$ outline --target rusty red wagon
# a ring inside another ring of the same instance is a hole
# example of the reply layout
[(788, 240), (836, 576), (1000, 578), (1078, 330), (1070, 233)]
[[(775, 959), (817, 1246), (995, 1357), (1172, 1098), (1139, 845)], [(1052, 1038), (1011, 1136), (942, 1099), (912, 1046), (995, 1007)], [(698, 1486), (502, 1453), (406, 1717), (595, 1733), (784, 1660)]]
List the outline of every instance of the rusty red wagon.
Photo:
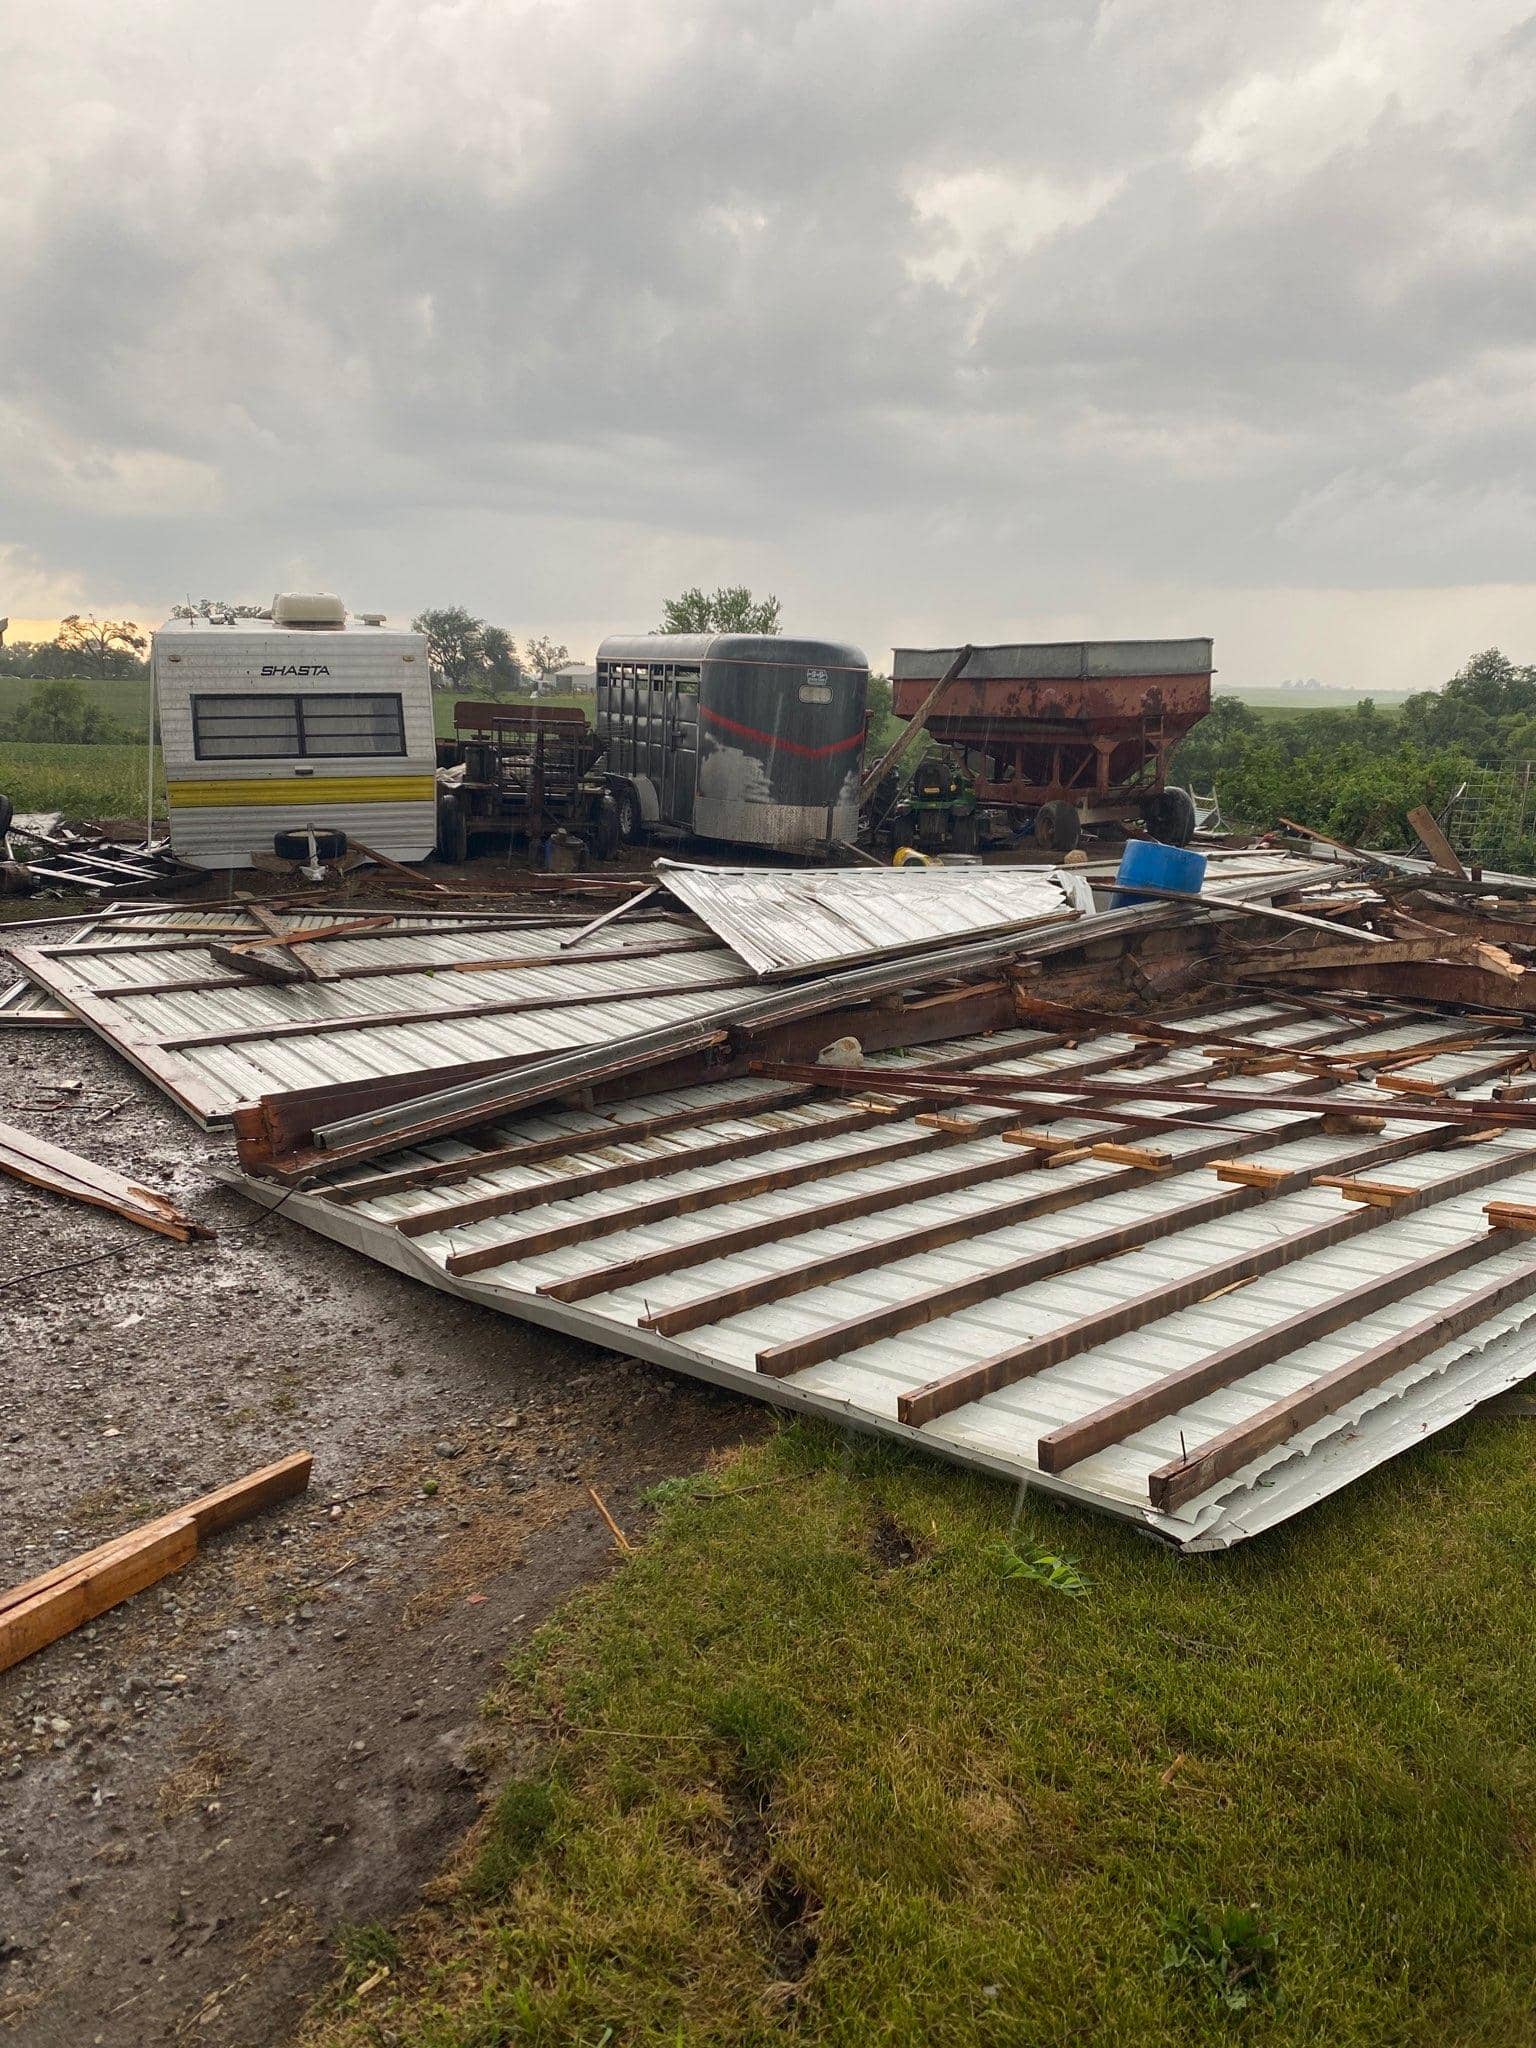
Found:
[(923, 718), (927, 731), (964, 763), (979, 814), (1018, 833), (1032, 831), (1041, 848), (1063, 853), (1076, 843), (1083, 826), (1140, 819), (1156, 837), (1185, 844), (1194, 831), (1194, 808), (1187, 792), (1168, 787), (1169, 762), (1178, 744), (1211, 708), (1212, 640), (1178, 639), (974, 646), (959, 675), (932, 696), (960, 650), (899, 648), (894, 651), (893, 708), (901, 719)]

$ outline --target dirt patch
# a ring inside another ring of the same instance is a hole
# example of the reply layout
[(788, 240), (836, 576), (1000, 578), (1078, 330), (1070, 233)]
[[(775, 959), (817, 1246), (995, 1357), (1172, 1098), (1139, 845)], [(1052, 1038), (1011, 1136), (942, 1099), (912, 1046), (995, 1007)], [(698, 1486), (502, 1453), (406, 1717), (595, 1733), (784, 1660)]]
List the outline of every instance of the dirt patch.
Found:
[(874, 1563), (882, 1570), (897, 1570), (913, 1564), (921, 1554), (920, 1547), (895, 1519), (882, 1511), (877, 1517), (869, 1537), (869, 1549)]
[(152, 1182), (220, 1231), (213, 1244), (180, 1246), (40, 1192), (1, 1183), (0, 1279), (35, 1273), (3, 1294), (9, 1371), (0, 1387), (0, 1584), (23, 1579), (137, 1521), (302, 1446), (316, 1454), (310, 1494), (214, 1539), (180, 1573), (0, 1677), (0, 2042), (122, 2048), (194, 2037), (227, 2048), (272, 2048), (332, 1968), (338, 1929), (395, 1916), (414, 1903), (481, 1807), (489, 1753), (477, 1712), (500, 1658), (614, 1555), (612, 1540), (585, 1490), (594, 1483), (626, 1529), (644, 1524), (638, 1491), (767, 1426), (760, 1409), (442, 1296), (244, 1203), (209, 1177), (229, 1156), (227, 1138), (204, 1133), (84, 1033), (18, 1031), (0, 1035), (0, 1116)]

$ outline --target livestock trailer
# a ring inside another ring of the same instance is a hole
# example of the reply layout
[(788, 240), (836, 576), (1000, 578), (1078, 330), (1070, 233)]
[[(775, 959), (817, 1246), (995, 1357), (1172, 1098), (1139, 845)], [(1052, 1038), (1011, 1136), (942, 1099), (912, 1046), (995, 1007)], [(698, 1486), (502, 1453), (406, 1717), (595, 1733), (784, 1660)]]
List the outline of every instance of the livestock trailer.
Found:
[(272, 853), (277, 835), (309, 831), (347, 833), (398, 861), (424, 859), (434, 845), (436, 764), (430, 680), (425, 636), (387, 628), (378, 614), (352, 618), (334, 596), (278, 595), (265, 616), (178, 614), (153, 634), (152, 658), (173, 850), (182, 858), (208, 868), (245, 868), (257, 853)]
[[(1004, 825), (1013, 833), (1031, 831), (1042, 849), (1065, 853), (1076, 843), (1083, 825), (1140, 819), (1156, 838), (1186, 844), (1196, 823), (1188, 793), (1167, 787), (1168, 763), (1177, 745), (1211, 708), (1212, 640), (1194, 639), (980, 645), (927, 709), (926, 730), (964, 762), (983, 825)], [(893, 709), (900, 718), (916, 718), (960, 650), (894, 649)]]
[(853, 645), (766, 635), (704, 634), (610, 636), (597, 653), (595, 727), (623, 841), (632, 842), (653, 825), (727, 843), (803, 852), (856, 838), (868, 675), (867, 658)]

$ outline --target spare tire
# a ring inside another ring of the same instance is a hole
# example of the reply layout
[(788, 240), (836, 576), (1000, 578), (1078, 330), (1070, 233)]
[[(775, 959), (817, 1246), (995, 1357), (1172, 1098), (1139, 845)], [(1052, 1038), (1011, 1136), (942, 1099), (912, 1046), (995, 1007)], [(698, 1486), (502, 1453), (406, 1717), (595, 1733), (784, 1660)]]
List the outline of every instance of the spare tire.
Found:
[(313, 836), (316, 858), (321, 862), (332, 862), (340, 859), (347, 851), (348, 841), (345, 832), (332, 828), (315, 828), (312, 833), (307, 830), (281, 830), (274, 834), (273, 845), (278, 858), (289, 861), (308, 861), (310, 857), (310, 841)]
[(1197, 827), (1193, 798), (1183, 789), (1171, 786), (1148, 797), (1141, 807), (1143, 820), (1149, 833), (1160, 842), (1176, 847), (1187, 847)]

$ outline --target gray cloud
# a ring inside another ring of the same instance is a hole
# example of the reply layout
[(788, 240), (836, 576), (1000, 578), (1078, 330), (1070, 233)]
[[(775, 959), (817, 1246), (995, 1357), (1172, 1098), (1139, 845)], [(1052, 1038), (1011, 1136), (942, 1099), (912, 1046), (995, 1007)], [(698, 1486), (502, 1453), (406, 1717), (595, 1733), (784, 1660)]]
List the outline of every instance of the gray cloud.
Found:
[[(1191, 0), (932, 0), (907, 9), (872, 0), (350, 0), (249, 10), (65, 0), (32, 28), (0, 29), (8, 108), (0, 164), (0, 570), (81, 603), (162, 605), (192, 587), (247, 595), (304, 575), (397, 610), (458, 597), (510, 622), (574, 632), (646, 621), (678, 583), (736, 575), (781, 590), (791, 618), (865, 635), (878, 655), (894, 635), (1213, 628), (1256, 681), (1298, 665), (1328, 675), (1330, 617), (1353, 650), (1369, 592), (1385, 663), (1441, 658), (1421, 594), (1500, 585), (1482, 640), (1536, 625), (1529, 570), (1536, 538), (1536, 227), (1526, 205), (1536, 158), (1536, 19), (1504, 0), (1303, 0), (1222, 10)], [(1465, 603), (1430, 612), (1464, 632)]]

